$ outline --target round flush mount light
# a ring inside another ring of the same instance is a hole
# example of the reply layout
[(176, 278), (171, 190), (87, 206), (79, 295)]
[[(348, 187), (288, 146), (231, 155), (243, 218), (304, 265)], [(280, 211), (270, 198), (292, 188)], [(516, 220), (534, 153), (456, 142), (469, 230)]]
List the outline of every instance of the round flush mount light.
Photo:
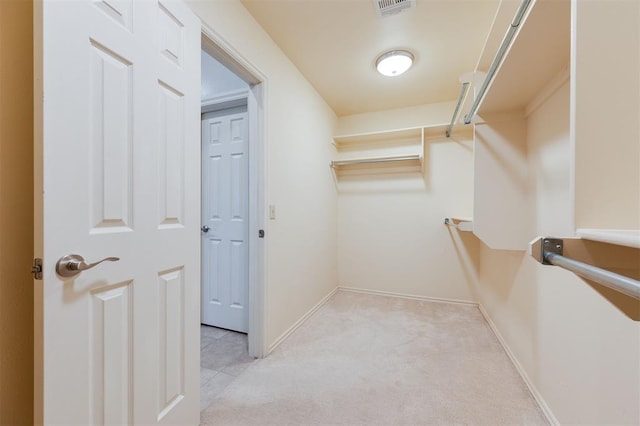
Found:
[(392, 50), (381, 55), (376, 61), (376, 68), (380, 74), (387, 76), (397, 76), (402, 74), (410, 68), (413, 62), (414, 58), (413, 54), (405, 50)]

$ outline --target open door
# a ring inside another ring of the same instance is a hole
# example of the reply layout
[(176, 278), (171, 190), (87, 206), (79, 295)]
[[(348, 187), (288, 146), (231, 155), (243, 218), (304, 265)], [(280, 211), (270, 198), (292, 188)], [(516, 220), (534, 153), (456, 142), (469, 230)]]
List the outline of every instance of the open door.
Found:
[(203, 257), (203, 278), (201, 323), (244, 333), (248, 332), (249, 314), (248, 310), (249, 294), (249, 210), (250, 210), (248, 153), (249, 148), (246, 104), (239, 107), (204, 113), (202, 119), (202, 163), (203, 189), (202, 194), (203, 204), (202, 225), (203, 237), (202, 251)]
[(73, 1), (45, 0), (35, 5), (36, 122), (35, 254), (43, 259), (42, 280), (36, 280), (35, 315), (35, 419), (38, 424), (199, 424), (200, 164), (200, 21), (182, 1), (93, 0)]

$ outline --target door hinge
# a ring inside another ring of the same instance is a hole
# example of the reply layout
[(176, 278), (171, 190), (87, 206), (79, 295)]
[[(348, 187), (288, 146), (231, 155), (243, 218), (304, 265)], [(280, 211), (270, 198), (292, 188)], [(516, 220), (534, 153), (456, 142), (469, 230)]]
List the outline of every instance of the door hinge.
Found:
[(39, 280), (43, 279), (42, 278), (42, 259), (40, 258), (35, 258), (34, 261), (33, 265), (31, 269), (31, 273), (34, 275), (34, 279)]
[(265, 234), (265, 231), (261, 229), (260, 229), (258, 233), (258, 237), (260, 238), (264, 238)]

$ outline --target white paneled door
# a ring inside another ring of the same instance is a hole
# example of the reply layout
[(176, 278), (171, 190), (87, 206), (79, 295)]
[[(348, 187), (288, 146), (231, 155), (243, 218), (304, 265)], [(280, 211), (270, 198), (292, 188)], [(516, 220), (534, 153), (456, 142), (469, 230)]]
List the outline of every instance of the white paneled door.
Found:
[(249, 195), (248, 170), (248, 132), (246, 106), (238, 110), (226, 110), (205, 114), (202, 121), (203, 158), (203, 225), (202, 229), (203, 241), (203, 278), (202, 301), (202, 323), (242, 332), (248, 332), (248, 291), (249, 259), (248, 236)]
[[(174, 0), (87, 0), (65, 1), (45, 0), (35, 5), (36, 117), (36, 256), (44, 259), (42, 280), (36, 280), (35, 418), (39, 423), (64, 425), (199, 424), (199, 327), (200, 255), (199, 251), (200, 185), (200, 21), (184, 3)], [(81, 255), (86, 261), (56, 266), (57, 261), (67, 254)], [(75, 271), (107, 257), (117, 257), (83, 271)]]

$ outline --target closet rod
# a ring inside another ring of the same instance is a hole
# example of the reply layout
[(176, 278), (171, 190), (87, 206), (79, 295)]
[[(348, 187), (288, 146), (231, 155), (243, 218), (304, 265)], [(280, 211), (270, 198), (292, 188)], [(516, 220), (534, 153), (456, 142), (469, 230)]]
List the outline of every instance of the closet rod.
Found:
[(464, 82), (462, 87), (457, 104), (455, 109), (450, 123), (445, 133), (448, 139), (451, 135), (452, 130), (458, 118), (459, 112), (462, 104), (466, 96), (470, 83), (468, 82)]
[(444, 218), (444, 224), (450, 227), (456, 228), (461, 231), (473, 231), (472, 220), (468, 219), (450, 217)]
[(342, 160), (331, 161), (330, 166), (335, 167), (353, 165), (362, 164), (381, 163), (403, 161), (420, 160), (421, 156), (418, 154), (414, 155), (398, 156), (381, 157), (364, 159)]
[(514, 18), (511, 23), (509, 28), (491, 65), (484, 81), (469, 112), (464, 118), (464, 124), (470, 124), (485, 96), (488, 88), (495, 77), (498, 68), (502, 62), (506, 53), (510, 46), (521, 22), (532, 0), (522, 0), (522, 1)]
[(540, 245), (539, 255), (534, 254), (534, 256), (539, 262), (560, 267), (616, 291), (639, 300), (640, 300), (640, 281), (632, 278), (603, 269), (563, 256), (563, 239), (543, 238)]

